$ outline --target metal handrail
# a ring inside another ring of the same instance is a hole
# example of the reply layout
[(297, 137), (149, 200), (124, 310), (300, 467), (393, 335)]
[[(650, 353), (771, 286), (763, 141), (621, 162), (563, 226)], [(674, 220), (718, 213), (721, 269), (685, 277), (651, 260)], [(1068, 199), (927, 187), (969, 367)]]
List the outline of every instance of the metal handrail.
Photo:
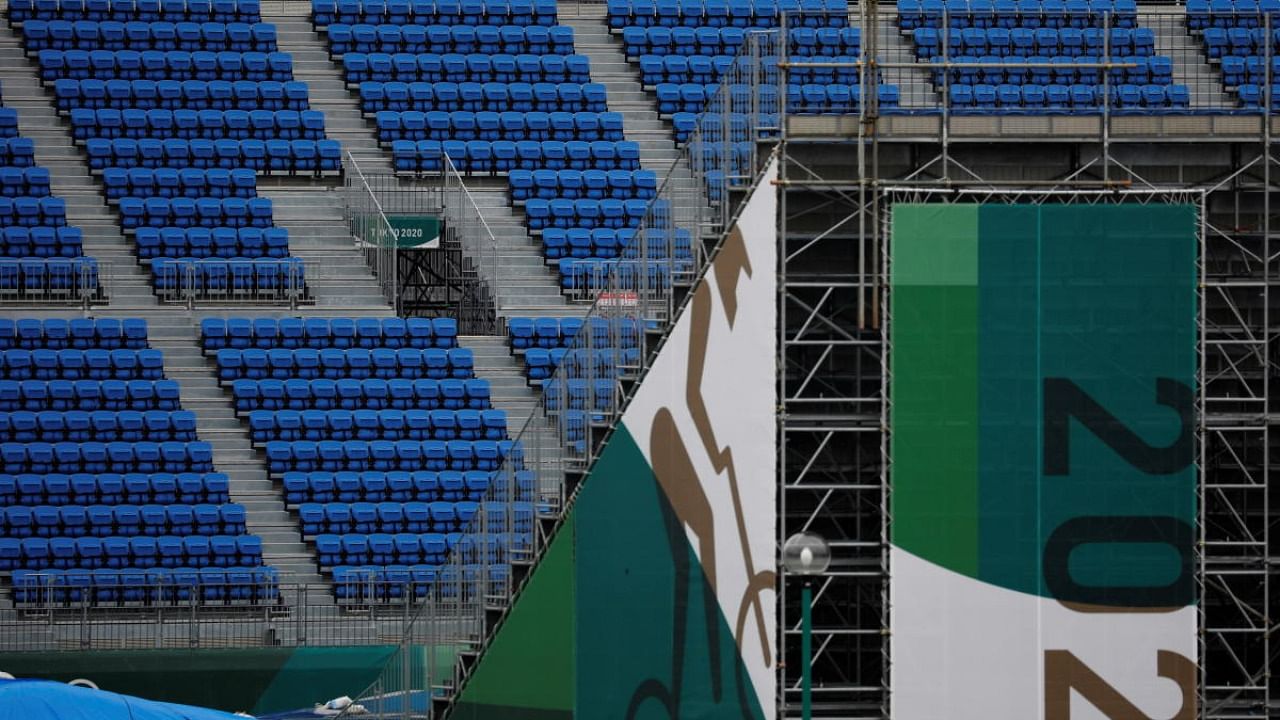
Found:
[[(286, 647), (385, 644), (405, 634), (415, 604), (421, 602), (425, 588), (419, 583), (379, 582), (340, 583), (336, 585), (267, 582), (210, 584), (172, 582), (125, 586), (65, 583), (36, 582), (29, 573), (21, 587), (15, 587), (15, 607), (0, 609), (0, 651), (11, 652), (158, 647)], [(212, 599), (201, 597), (207, 591)]]
[[(465, 183), (463, 177), (447, 154), (443, 154), (439, 177), (440, 181), (443, 214), (448, 225), (453, 225), (456, 237), (464, 255), (474, 260), (483, 271), (482, 276), (492, 282), (498, 275), (498, 251), (496, 238)], [(493, 305), (492, 312), (497, 317), (497, 293), (491, 293), (489, 298)]]
[[(357, 197), (349, 179), (347, 185), (345, 214), (349, 229), (377, 279), (384, 296), (394, 308), (399, 309), (398, 250), (395, 231), (383, 210), (383, 206), (354, 157), (348, 151), (345, 162), (353, 173), (347, 173), (346, 178), (356, 177), (365, 193)], [(357, 220), (357, 213), (364, 214), (364, 210), (353, 210), (363, 200), (371, 201), (381, 223), (372, 242), (362, 236), (363, 228)]]

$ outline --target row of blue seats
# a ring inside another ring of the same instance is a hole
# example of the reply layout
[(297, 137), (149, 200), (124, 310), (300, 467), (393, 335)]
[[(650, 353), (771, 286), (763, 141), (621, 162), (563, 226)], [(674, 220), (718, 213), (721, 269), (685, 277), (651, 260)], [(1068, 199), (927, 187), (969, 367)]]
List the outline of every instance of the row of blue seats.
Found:
[(200, 567), (252, 566), (262, 564), (262, 541), (256, 535), (224, 535), (151, 536), (87, 538), (0, 538), (0, 570), (87, 569), (105, 568)]
[(599, 289), (615, 284), (625, 288), (645, 287), (652, 290), (669, 288), (673, 274), (687, 276), (692, 272), (692, 262), (675, 259), (652, 260), (595, 258), (577, 258), (567, 257), (558, 261), (561, 286), (564, 291), (581, 291)]
[[(708, 55), (736, 55), (744, 44), (749, 33), (740, 28), (688, 27), (667, 28), (663, 27), (629, 27), (623, 30), (622, 36), (625, 54), (632, 58), (647, 54), (660, 55), (672, 54), (685, 56)], [(832, 28), (838, 35), (841, 29)]]
[(583, 349), (570, 349), (561, 347), (548, 349), (542, 348), (529, 348), (524, 355), (526, 377), (532, 381), (549, 379), (562, 364), (567, 367), (566, 376), (574, 378), (575, 382), (593, 378), (598, 381), (597, 393), (603, 397), (611, 397), (613, 390), (612, 380), (617, 377), (620, 367), (638, 367), (639, 353), (635, 348), (625, 350), (619, 349), (598, 350), (589, 352)]
[[(438, 531), (430, 534), (402, 533), (377, 533), (321, 534), (314, 537), (319, 563), (322, 569), (354, 565), (417, 565), (420, 560), (433, 567), (449, 558), (448, 552), (457, 545), (484, 546), (466, 551), (473, 557), (482, 556), (495, 563), (513, 539), (504, 534), (492, 533), (484, 537), (477, 537), (469, 533), (462, 533), (450, 542), (446, 533)], [(374, 578), (359, 578), (335, 571), (335, 582), (339, 584), (369, 582)], [(465, 528), (477, 511), (472, 508), (465, 520), (460, 517), (449, 526), (456, 528)], [(448, 584), (444, 571), (452, 568), (441, 568), (439, 581)]]
[(237, 80), (286, 82), (293, 80), (292, 57), (285, 53), (186, 51), (123, 51), (43, 50), (38, 53), (41, 80), (47, 83), (60, 78), (78, 79), (173, 80)]
[[(400, 534), (394, 541), (405, 546), (402, 555), (422, 551), (433, 557), (440, 555), (446, 541), (443, 535), (465, 526), (478, 510), (474, 505), (483, 498), (488, 489), (489, 474), (472, 472), (466, 475), (482, 480), (482, 484), (462, 487), (455, 498), (426, 502), (357, 502), (303, 503), (298, 508), (303, 536), (310, 537), (326, 534)], [(468, 503), (459, 511), (457, 501)]]
[(439, 171), (443, 155), (447, 153), (455, 167), (463, 172), (506, 172), (517, 169), (640, 170), (639, 145), (632, 141), (615, 142), (599, 141), (590, 143), (577, 141), (462, 141), (404, 140), (391, 143), (395, 170), (404, 172)]
[(1275, 56), (1280, 50), (1280, 29), (1273, 24), (1269, 39), (1267, 29), (1257, 28), (1250, 29), (1246, 28), (1211, 28), (1204, 31), (1202, 37), (1208, 57), (1212, 59), (1230, 56)]
[(410, 410), (458, 410), (462, 409), (485, 410), (491, 407), (491, 389), (489, 380), (481, 378), (460, 379), (454, 378), (441, 379), (421, 378), (411, 380), (399, 378), (338, 379), (308, 379), (295, 378), (286, 380), (273, 379), (255, 380), (244, 379), (232, 381), (232, 392), (237, 413), (258, 410), (380, 410), (387, 409)]
[(66, 202), (61, 198), (53, 196), (35, 197), (14, 197), (0, 196), (0, 227), (18, 226), (30, 228), (42, 226), (54, 228), (66, 226)]
[(247, 168), (224, 169), (181, 168), (109, 167), (103, 169), (101, 176), (105, 196), (109, 203), (128, 196), (202, 198), (200, 197), (250, 199), (256, 197), (256, 172)]
[(1031, 28), (1098, 27), (1108, 21), (1112, 26), (1133, 27), (1137, 25), (1137, 0), (899, 0), (898, 8), (900, 26), (905, 29), (924, 27), (938, 28), (947, 25), (954, 27), (1027, 27)]
[(943, 55), (945, 41), (945, 54), (950, 57), (987, 55), (1019, 57), (1064, 55), (1069, 57), (1098, 56), (1106, 52), (1114, 56), (1150, 56), (1155, 54), (1155, 31), (1149, 28), (1114, 28), (1109, 31), (1095, 28), (1082, 30), (1070, 28), (1059, 30), (1048, 28), (1033, 29), (978, 28), (950, 29), (944, 39), (940, 31), (929, 28), (918, 28), (912, 34), (917, 58), (926, 59)]
[[(470, 488), (484, 488), (483, 495), (503, 499), (510, 493), (523, 497), (532, 496), (534, 479), (531, 471), (520, 471), (506, 481), (502, 475), (483, 471), (447, 471), (430, 471), (298, 472), (285, 473), (282, 479), (286, 505), (294, 506), (309, 503), (350, 503), (367, 502), (426, 503), (444, 500), (459, 500), (471, 494)], [(414, 506), (406, 511), (420, 513), (421, 508)], [(512, 487), (504, 489), (508, 481)]]
[(574, 381), (599, 380), (612, 380), (619, 376), (619, 368), (634, 366), (639, 362), (638, 348), (609, 348), (595, 349), (578, 347), (576, 348), (530, 348), (525, 352), (526, 365), (531, 368), (546, 364), (553, 368), (564, 366), (567, 378)]
[[(569, 350), (563, 347), (549, 349), (541, 348), (529, 348), (524, 354), (525, 373), (527, 378), (535, 383), (543, 381), (552, 377), (557, 369), (562, 365)], [(604, 382), (599, 390), (604, 394), (612, 392), (612, 386), (608, 381), (612, 378), (600, 378)], [(638, 361), (638, 351), (632, 350), (627, 352)], [(615, 370), (618, 366), (616, 362), (605, 367)], [(556, 406), (557, 402), (553, 400), (550, 404), (551, 409)], [(591, 373), (582, 373), (586, 375)]]
[(633, 198), (647, 200), (657, 196), (657, 174), (652, 170), (629, 171), (625, 170), (545, 170), (512, 170), (508, 176), (512, 199), (519, 204), (531, 199), (579, 198), (601, 200), (611, 198), (621, 200)]
[(448, 317), (432, 318), (334, 318), (312, 317), (304, 318), (230, 317), (202, 319), (200, 326), (202, 347), (207, 352), (227, 348), (238, 349), (278, 347), (292, 349), (308, 347), (313, 349), (361, 347), (371, 349), (382, 347), (396, 349), (409, 347), (423, 349), (432, 347), (445, 348), (456, 347), (458, 328), (456, 319)]
[(460, 440), (503, 439), (507, 433), (506, 413), (502, 410), (426, 410), (422, 409), (402, 410), (395, 409), (367, 410), (254, 410), (247, 413), (252, 442), (263, 443), (275, 440)]
[(158, 442), (174, 440), (196, 440), (196, 417), (189, 411), (133, 410), (111, 411), (103, 410), (91, 411), (79, 410), (59, 411), (53, 410), (31, 411), (22, 410), (0, 414), (0, 442), (86, 442), (92, 440), (104, 442), (121, 441), (146, 441)]
[(157, 109), (148, 110), (80, 109), (71, 111), (70, 121), (74, 139), (129, 137), (136, 139), (151, 137), (191, 139), (229, 139), (290, 140), (301, 139), (320, 140), (325, 138), (324, 117), (320, 111), (268, 110), (179, 110)]
[[(685, 82), (712, 83), (729, 72), (737, 58), (732, 55), (676, 55), (646, 54), (639, 57), (639, 66), (642, 84), (647, 85), (655, 85), (662, 82)], [(795, 68), (790, 71), (792, 76), (808, 68)], [(848, 68), (856, 73), (857, 68)], [(832, 62), (840, 60), (833, 57)]]
[(219, 227), (213, 228), (143, 227), (137, 229), (134, 239), (138, 257), (143, 260), (159, 258), (224, 258), (285, 258), (289, 256), (287, 229), (275, 227), (265, 228), (241, 228)]
[(788, 44), (791, 55), (803, 57), (859, 56), (861, 44), (861, 29), (856, 27), (836, 28), (819, 28), (797, 27), (788, 30)]
[(28, 138), (16, 137), (0, 137), (0, 166), (27, 168), (34, 166), (34, 142)]
[(160, 504), (130, 505), (72, 505), (69, 492), (58, 504), (0, 507), (0, 536), (15, 538), (35, 537), (64, 538), (123, 536), (202, 535), (235, 535), (246, 532), (246, 510), (241, 504), (164, 505)]
[(585, 322), (581, 318), (569, 317), (564, 318), (548, 317), (531, 318), (527, 317), (510, 317), (507, 323), (509, 344), (513, 350), (526, 350), (532, 348), (543, 348), (547, 349), (571, 346), (575, 341)]
[(1081, 84), (1041, 86), (1037, 85), (979, 85), (954, 85), (949, 88), (949, 99), (952, 108), (957, 111), (992, 112), (1072, 112), (1099, 113), (1105, 100), (1113, 112), (1186, 112), (1190, 105), (1190, 90), (1184, 85), (1130, 85), (1110, 86), (1109, 94), (1102, 85)]
[(423, 564), (373, 566), (369, 565), (337, 566), (332, 568), (335, 597), (340, 605), (366, 607), (371, 604), (415, 602), (426, 598), (438, 581), (441, 596), (447, 598), (462, 597), (478, 601), (483, 597), (506, 596), (510, 591), (510, 567), (506, 562), (487, 565), (471, 564), (463, 566), (461, 570), (449, 565), (442, 566)]
[(30, 227), (21, 226), (17, 227), (7, 227), (0, 231), (0, 244), (4, 245), (1, 254), (7, 257), (60, 258), (80, 258), (83, 254), (83, 236), (80, 228), (67, 226), (57, 227), (44, 226)]
[(624, 252), (637, 259), (642, 252), (647, 259), (660, 260), (670, 256), (680, 260), (692, 259), (691, 242), (686, 230), (671, 239), (661, 236), (649, 236), (650, 241), (645, 248), (632, 245), (635, 233), (634, 229), (593, 228), (574, 227), (570, 228), (547, 228), (542, 231), (543, 253), (548, 260), (559, 260), (566, 257), (584, 258), (589, 257), (613, 258)]
[(617, 409), (616, 384), (614, 380), (599, 380), (589, 381), (578, 379), (566, 381), (552, 377), (540, 382), (544, 389), (543, 403), (549, 412), (555, 414), (559, 419), (567, 448), (580, 455), (584, 449), (585, 430), (588, 421), (599, 423), (604, 421), (606, 414)]
[(84, 300), (100, 297), (98, 290), (99, 268), (96, 258), (88, 257), (0, 257), (0, 295), (8, 299), (28, 298), (34, 300), (55, 295)]
[(151, 268), (154, 288), (162, 292), (190, 291), (202, 294), (233, 295), (248, 300), (265, 297), (306, 301), (305, 264), (303, 260), (295, 257), (279, 258), (157, 258), (152, 261)]
[(309, 109), (308, 87), (302, 82), (199, 80), (81, 80), (61, 79), (54, 82), (55, 104), (61, 113), (77, 108), (99, 109), (104, 108), (126, 109), (215, 110), (275, 111), (284, 110), (304, 111)]
[(6, 166), (0, 166), (0, 196), (13, 197), (25, 196), (40, 197), (50, 195), (50, 174), (47, 169), (36, 166), (28, 167)]
[(497, 470), (502, 462), (504, 441), (484, 440), (425, 440), (373, 441), (351, 440), (344, 441), (326, 440), (322, 441), (270, 441), (264, 446), (269, 472), (276, 474), (316, 471), (417, 470)]
[(848, 0), (609, 0), (606, 7), (608, 22), (611, 28), (619, 30), (630, 26), (649, 27), (659, 26), (668, 27), (775, 27), (783, 14), (790, 16), (790, 24), (810, 27), (842, 27), (848, 24)]
[(111, 50), (204, 51), (275, 52), (278, 48), (276, 26), (266, 23), (227, 23), (213, 22), (195, 23), (143, 22), (83, 21), (54, 20), (25, 22), (22, 28), (26, 52), (30, 54), (44, 50)]
[(142, 227), (223, 227), (240, 228), (245, 227), (272, 228), (272, 202), (269, 198), (257, 197), (249, 199), (237, 198), (202, 198), (126, 197), (119, 200), (120, 225), (126, 230)]
[[(710, 56), (643, 55), (640, 60), (641, 83), (647, 86), (655, 86), (662, 83), (715, 85), (734, 66), (735, 57), (722, 55)], [(821, 84), (860, 84), (860, 59), (856, 56), (827, 56), (813, 64), (798, 64), (788, 70), (788, 82), (796, 84), (816, 83)], [(777, 77), (777, 58), (762, 58), (761, 63), (763, 78)]]
[[(650, 205), (649, 201), (642, 199), (619, 200), (610, 198), (602, 200), (557, 198), (550, 200), (535, 198), (525, 201), (526, 225), (535, 232), (548, 228), (583, 228), (587, 229), (604, 228), (620, 229), (636, 227), (645, 217)], [(667, 201), (654, 201), (662, 204)]]
[(678, 112), (671, 115), (673, 133), (678, 144), (686, 142), (696, 129), (701, 128), (705, 138), (719, 138), (724, 136), (726, 126), (735, 137), (746, 135), (746, 129), (762, 122), (769, 122), (768, 118), (773, 117), (773, 127), (777, 126), (777, 113), (763, 112), (751, 114), (739, 112), (725, 113), (713, 112), (708, 110), (700, 113), (688, 112)]
[(132, 410), (137, 411), (178, 410), (179, 394), (177, 381), (167, 380), (75, 380), (22, 380), (0, 380), (0, 412), (13, 413), (24, 410), (29, 411), (58, 410), (64, 411), (75, 410), (83, 412)]
[(404, 25), (409, 24), (483, 25), (553, 25), (557, 16), (555, 0), (312, 0), (312, 23), (318, 27), (336, 23), (360, 23)]
[[(798, 113), (832, 113), (836, 114), (856, 112), (860, 103), (861, 89), (859, 85), (824, 84), (811, 83), (802, 85), (788, 84), (786, 100), (788, 111)], [(893, 84), (878, 84), (877, 89), (878, 101), (882, 109), (895, 109), (899, 106), (900, 94), (898, 86)], [(689, 111), (690, 105), (686, 92), (688, 85), (680, 85), (680, 96), (684, 111)], [(706, 98), (714, 97), (710, 89), (717, 86), (704, 86)], [(663, 86), (659, 86), (659, 97), (661, 103)]]
[[(1280, 0), (1188, 0), (1185, 5), (1188, 26), (1194, 30), (1216, 27), (1261, 27), (1264, 23), (1264, 15), (1280, 15)], [(1272, 26), (1276, 25), (1273, 17)]]
[(157, 504), (162, 505), (178, 504), (191, 505), (204, 503), (219, 505), (229, 502), (229, 481), (226, 475), (216, 473), (138, 474), (48, 474), (0, 475), (0, 506), (75, 505), (79, 506), (128, 504), (135, 505)]
[(359, 91), (362, 114), (371, 114), (385, 110), (426, 112), (430, 111), (555, 112), (607, 112), (606, 89), (601, 83), (483, 83), (375, 82), (361, 83)]
[(448, 378), (468, 379), (474, 376), (474, 354), (469, 348), (399, 348), (376, 348), (371, 350), (359, 347), (346, 349), (329, 348), (320, 350), (277, 348), (267, 350), (254, 348), (242, 350), (227, 348), (216, 351), (219, 380), (229, 382), (238, 379), (343, 379), (396, 378), (411, 379), (424, 378), (437, 380)]
[(92, 442), (78, 443), (0, 443), (0, 472), (8, 474), (39, 473), (188, 473), (212, 473), (212, 447), (206, 442), (116, 442), (107, 443)]
[(574, 33), (572, 27), (557, 25), (548, 27), (508, 25), (502, 26), (458, 26), (434, 25), (426, 26), (408, 25), (330, 24), (327, 29), (330, 53), (336, 57), (350, 52), (361, 53), (427, 53), (550, 54), (571, 55), (574, 51)]
[(260, 18), (260, 0), (12, 0), (8, 5), (10, 22), (18, 23), (33, 19), (45, 20), (56, 19), (77, 19), (102, 20), (109, 19), (124, 20), (135, 19), (147, 22), (162, 20), (176, 22), (186, 19), (255, 22)]
[(140, 318), (43, 318), (0, 318), (0, 350), (17, 349), (63, 349), (67, 348), (92, 349), (147, 348), (147, 320)]
[(91, 349), (46, 349), (9, 349), (0, 354), (0, 377), (12, 380), (97, 380), (122, 379), (163, 380), (163, 356), (160, 350), (143, 348)]
[(278, 572), (270, 566), (233, 567), (122, 569), (47, 569), (38, 571), (18, 570), (13, 573), (14, 601), (19, 608), (80, 607), (87, 605), (101, 607), (188, 607), (193, 601), (205, 606), (271, 605), (280, 601)]
[(1280, 57), (1271, 57), (1269, 75), (1266, 59), (1259, 57), (1247, 57), (1228, 56), (1222, 58), (1220, 66), (1224, 83), (1228, 86), (1234, 86), (1248, 84), (1260, 84), (1265, 82), (1267, 78), (1280, 78)]
[(246, 168), (270, 174), (287, 173), (337, 172), (341, 170), (341, 147), (337, 140), (233, 140), (135, 139), (127, 138), (109, 139), (89, 139), (85, 145), (91, 170), (101, 170), (109, 167), (130, 168), (138, 167), (157, 168), (165, 167), (210, 169), (217, 168), (229, 169)]
[[(1080, 66), (1074, 58), (1056, 57), (1033, 57), (1023, 61), (994, 57), (967, 57), (955, 58), (949, 70), (933, 69), (932, 74), (935, 85), (943, 86), (945, 72), (949, 72), (951, 82), (958, 84), (1001, 84), (1007, 82), (1013, 84), (1031, 83), (1040, 85), (1084, 83), (1089, 84), (1100, 83), (1103, 72), (1108, 73), (1110, 84), (1172, 84), (1173, 64), (1171, 58), (1165, 56), (1143, 57), (1139, 56), (1111, 58), (1111, 62), (1121, 65), (1108, 68)], [(1103, 59), (1095, 57), (1079, 58), (1086, 65), (1099, 63)], [(943, 61), (935, 56), (933, 63), (940, 65)]]
[(347, 53), (342, 59), (344, 78), (348, 85), (368, 81), (390, 82), (516, 82), (568, 82), (583, 83), (590, 82), (590, 61), (586, 55), (485, 54), (383, 53)]
[[(787, 84), (787, 106), (792, 112), (811, 113), (856, 111), (860, 102), (861, 89), (857, 84)], [(708, 99), (715, 98), (720, 89), (720, 84), (664, 83), (655, 87), (659, 114), (670, 115), (681, 112), (700, 113)], [(899, 88), (892, 84), (879, 84), (876, 89), (881, 108), (897, 108), (900, 98)], [(776, 97), (762, 92), (762, 106), (769, 107), (776, 103)]]
[(598, 112), (509, 113), (458, 111), (453, 112), (435, 111), (425, 113), (418, 111), (379, 111), (374, 117), (380, 143), (388, 144), (397, 140), (477, 140), (498, 141), (549, 140), (594, 142), (603, 141), (619, 142), (624, 140), (622, 113)]
[(19, 257), (0, 258), (0, 296), (12, 298), (47, 299), (50, 293), (81, 298), (92, 298), (98, 294), (99, 265), (94, 257), (63, 258)]
[[(1247, 109), (1258, 109), (1265, 105), (1264, 86), (1256, 84), (1237, 85), (1236, 91), (1242, 106)], [(1271, 110), (1280, 109), (1280, 82), (1273, 82), (1270, 88)]]

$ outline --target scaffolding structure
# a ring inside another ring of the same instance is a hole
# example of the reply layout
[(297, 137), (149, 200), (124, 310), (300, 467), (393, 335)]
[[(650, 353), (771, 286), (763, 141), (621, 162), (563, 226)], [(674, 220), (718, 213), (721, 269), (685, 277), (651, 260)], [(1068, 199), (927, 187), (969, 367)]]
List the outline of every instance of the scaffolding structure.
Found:
[[(896, 202), (1069, 203), (1188, 202), (1200, 207), (1199, 415), (1197, 425), (1199, 485), (1196, 563), (1199, 633), (1198, 717), (1220, 720), (1277, 717), (1280, 705), (1275, 669), (1280, 643), (1272, 637), (1280, 619), (1280, 597), (1271, 589), (1279, 571), (1280, 537), (1271, 530), (1280, 517), (1280, 493), (1272, 493), (1275, 412), (1269, 389), (1280, 355), (1272, 315), (1280, 273), (1280, 223), (1273, 221), (1272, 197), (1280, 198), (1280, 150), (1275, 142), (1276, 116), (1253, 118), (1237, 132), (1172, 134), (1160, 118), (1123, 118), (1127, 130), (1117, 136), (1109, 119), (1067, 132), (1030, 132), (1011, 143), (1005, 117), (881, 117), (872, 83), (864, 79), (863, 103), (857, 116), (782, 117), (779, 140), (779, 543), (798, 531), (816, 532), (832, 543), (833, 561), (827, 573), (811, 579), (781, 573), (779, 593), (779, 717), (798, 718), (801, 712), (801, 663), (812, 662), (814, 718), (893, 718), (889, 539), (890, 535), (889, 396), (888, 280), (890, 211)], [(805, 581), (812, 584), (813, 658), (802, 658), (800, 594)], [(874, 67), (878, 32), (863, 32), (862, 65)], [(861, 3), (857, 21), (867, 29), (881, 21), (876, 3)], [(787, 63), (782, 59), (781, 82), (786, 87)], [(950, 132), (958, 120), (966, 132)]]

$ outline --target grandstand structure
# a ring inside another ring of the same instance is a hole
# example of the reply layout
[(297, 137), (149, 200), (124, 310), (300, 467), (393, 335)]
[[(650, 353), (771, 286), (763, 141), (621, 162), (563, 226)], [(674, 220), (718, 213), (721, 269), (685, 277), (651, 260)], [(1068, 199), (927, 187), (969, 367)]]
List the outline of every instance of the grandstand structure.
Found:
[[(891, 416), (893, 209), (911, 203), (1098, 206), (1173, 203), (1195, 206), (1198, 222), (1196, 611), (1199, 623), (1196, 716), (1237, 720), (1276, 716), (1277, 501), (1272, 484), (1273, 285), (1279, 280), (1273, 198), (1280, 197), (1280, 5), (1246, 0), (1195, 2), (913, 0), (905, 2), (422, 0), (8, 0), (0, 33), (0, 309), (0, 654), (188, 648), (396, 646), (343, 691), (394, 717), (451, 717), (541, 566), (677, 322), (688, 309), (767, 166), (777, 168), (777, 543), (802, 530), (827, 537), (835, 560), (818, 578), (777, 572), (774, 717), (801, 717), (801, 667), (811, 666), (814, 718), (894, 718), (893, 616)], [(801, 587), (812, 589), (813, 658), (801, 656)]]

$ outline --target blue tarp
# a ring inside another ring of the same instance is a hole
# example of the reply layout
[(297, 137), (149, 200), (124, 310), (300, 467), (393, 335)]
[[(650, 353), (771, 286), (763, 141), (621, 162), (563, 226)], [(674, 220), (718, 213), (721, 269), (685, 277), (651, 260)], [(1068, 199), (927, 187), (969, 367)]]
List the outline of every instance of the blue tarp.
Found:
[(243, 720), (243, 716), (211, 709), (154, 701), (50, 681), (49, 680), (0, 680), (0, 720)]

